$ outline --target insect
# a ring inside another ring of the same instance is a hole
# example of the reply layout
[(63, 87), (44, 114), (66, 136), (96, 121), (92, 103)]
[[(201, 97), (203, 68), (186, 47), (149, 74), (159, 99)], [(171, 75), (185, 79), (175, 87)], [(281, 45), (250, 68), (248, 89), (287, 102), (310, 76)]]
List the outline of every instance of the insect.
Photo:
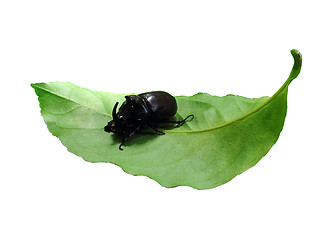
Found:
[(122, 145), (145, 125), (146, 125), (153, 129), (156, 134), (162, 135), (165, 133), (157, 129), (157, 126), (161, 123), (173, 123), (177, 124), (176, 127), (183, 125), (189, 118), (194, 119), (193, 113), (182, 120), (177, 121), (172, 118), (177, 113), (177, 103), (175, 98), (168, 93), (161, 91), (155, 91), (140, 94), (138, 95), (131, 95), (125, 96), (126, 101), (122, 104), (117, 113), (117, 109), (119, 102), (116, 102), (113, 108), (112, 113), (113, 120), (109, 121), (107, 125), (103, 128), (105, 132), (111, 132), (123, 136), (121, 144), (119, 146), (119, 150), (123, 150)]

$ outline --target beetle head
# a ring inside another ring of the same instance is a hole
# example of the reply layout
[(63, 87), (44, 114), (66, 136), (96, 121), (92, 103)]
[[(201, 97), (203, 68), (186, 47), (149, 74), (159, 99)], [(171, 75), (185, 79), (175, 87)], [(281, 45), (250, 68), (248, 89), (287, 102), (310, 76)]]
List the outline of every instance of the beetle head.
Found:
[(126, 127), (126, 123), (125, 119), (121, 116), (118, 116), (117, 113), (117, 107), (119, 103), (117, 101), (116, 104), (114, 106), (112, 113), (113, 120), (109, 121), (107, 125), (107, 126), (104, 127), (104, 131), (109, 132), (119, 133), (123, 133)]

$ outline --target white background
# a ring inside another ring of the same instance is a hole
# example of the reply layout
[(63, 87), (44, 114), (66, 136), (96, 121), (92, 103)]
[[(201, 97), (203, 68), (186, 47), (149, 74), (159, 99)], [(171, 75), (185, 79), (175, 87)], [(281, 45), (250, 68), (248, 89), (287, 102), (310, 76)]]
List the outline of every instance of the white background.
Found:
[[(317, 88), (318, 44), (317, 29), (318, 17), (315, 1), (245, 1), (193, 1), (181, 0), (141, 1), (137, 0), (125, 1), (13, 1), (5, 0), (0, 2), (0, 21), (1, 137), (0, 182), (0, 239), (46, 239), (183, 239), (318, 239), (318, 208), (317, 185), (318, 181), (317, 134)], [(49, 133), (41, 116), (37, 99), (30, 82), (68, 81), (86, 88), (122, 93), (140, 92), (161, 89), (176, 95), (191, 95), (200, 91), (216, 95), (236, 94), (251, 97), (271, 95), (280, 87), (289, 75), (293, 62), (289, 50), (297, 48), (303, 54), (303, 68), (299, 77), (291, 83), (288, 99), (288, 112), (284, 128), (278, 141), (267, 155), (255, 166), (226, 184), (214, 189), (200, 191), (187, 187), (167, 189), (147, 177), (127, 175), (119, 167), (106, 163), (94, 164), (86, 162), (67, 151), (60, 141)]]

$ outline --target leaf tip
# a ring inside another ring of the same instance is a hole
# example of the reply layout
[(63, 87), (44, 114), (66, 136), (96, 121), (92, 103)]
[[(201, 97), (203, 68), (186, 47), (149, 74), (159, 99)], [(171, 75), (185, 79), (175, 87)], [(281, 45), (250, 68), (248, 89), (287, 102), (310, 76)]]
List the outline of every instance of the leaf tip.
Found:
[(294, 59), (294, 64), (288, 79), (289, 81), (290, 82), (298, 76), (301, 70), (302, 64), (302, 55), (297, 49), (293, 49), (292, 48), (291, 53)]

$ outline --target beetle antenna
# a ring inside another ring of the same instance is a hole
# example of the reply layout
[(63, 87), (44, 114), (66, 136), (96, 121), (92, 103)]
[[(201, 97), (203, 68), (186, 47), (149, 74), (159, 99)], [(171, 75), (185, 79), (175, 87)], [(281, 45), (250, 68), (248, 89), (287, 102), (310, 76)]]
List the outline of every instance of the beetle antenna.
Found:
[(117, 111), (117, 107), (119, 103), (120, 102), (116, 102), (116, 104), (114, 106), (112, 113), (113, 120), (116, 122), (118, 119), (118, 117), (116, 113)]

